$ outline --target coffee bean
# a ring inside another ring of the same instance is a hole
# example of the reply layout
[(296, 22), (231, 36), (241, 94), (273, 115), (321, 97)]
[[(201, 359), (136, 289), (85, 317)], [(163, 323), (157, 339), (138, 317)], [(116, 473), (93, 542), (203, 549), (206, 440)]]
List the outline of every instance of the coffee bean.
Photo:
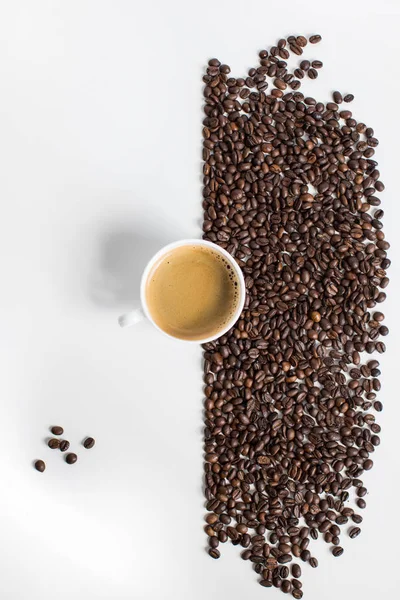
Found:
[(337, 104), (341, 104), (343, 102), (343, 98), (341, 93), (339, 91), (335, 91), (334, 93), (333, 91), (333, 98), (335, 103)]
[(78, 457), (77, 456), (75, 453), (68, 453), (65, 459), (68, 464), (72, 464), (76, 463)]
[(94, 447), (95, 443), (95, 442), (94, 438), (91, 437), (87, 437), (84, 441), (84, 443), (83, 444), (86, 449), (90, 449)]
[(305, 562), (307, 562), (311, 557), (311, 553), (307, 550), (302, 550), (301, 555), (300, 553), (300, 558)]
[(282, 579), (286, 579), (289, 575), (289, 568), (285, 566), (284, 566), (279, 569), (279, 574)]
[(224, 74), (229, 74), (231, 70), (229, 66), (224, 64), (219, 67), (220, 72)]
[(60, 442), (58, 439), (52, 438), (48, 441), (48, 447), (52, 449), (58, 449), (60, 446)]
[(278, 561), (279, 563), (284, 564), (289, 562), (293, 559), (292, 558), (291, 554), (287, 553), (288, 554), (283, 554), (278, 557)]
[(309, 41), (311, 44), (315, 44), (320, 42), (322, 38), (321, 35), (316, 34), (309, 37)]
[(63, 428), (59, 426), (54, 426), (50, 429), (54, 436), (55, 435), (59, 436), (63, 434), (64, 432)]
[(282, 592), (286, 593), (290, 593), (292, 590), (292, 585), (289, 580), (285, 579), (284, 578), (281, 588)]
[(362, 519), (361, 515), (353, 514), (352, 517), (351, 517), (354, 523), (359, 524), (363, 521), (363, 517)]
[(208, 552), (208, 553), (213, 559), (217, 559), (220, 558), (220, 551), (217, 549), (210, 548)]
[(241, 547), (242, 557), (251, 563), (263, 582), (301, 599), (301, 569), (292, 566), (293, 581), (287, 581), (293, 557), (316, 567), (318, 562), (311, 554), (311, 541), (321, 537), (332, 546), (334, 556), (341, 555), (341, 527), (350, 522), (349, 535), (358, 528), (363, 518), (354, 512), (352, 488), (356, 491), (355, 507), (366, 508), (363, 473), (373, 467), (372, 454), (379, 445), (381, 428), (375, 420), (382, 406), (378, 398), (382, 377), (377, 359), (364, 360), (365, 354), (376, 355), (385, 352), (384, 338), (388, 333), (383, 313), (377, 309), (386, 297), (389, 242), (385, 240), (380, 194), (384, 189), (374, 152), (378, 142), (373, 130), (339, 105), (354, 98), (336, 91), (330, 103), (297, 92), (306, 72), (313, 80), (323, 62), (302, 60), (293, 74), (287, 66), (288, 52), (301, 56), (307, 39), (294, 35), (259, 53), (259, 63), (243, 77), (229, 77), (229, 67), (214, 59), (204, 74), (203, 167), (203, 238), (220, 245), (233, 255), (244, 274), (247, 303), (235, 325), (217, 340), (203, 345), (205, 394), (204, 469), (206, 506), (210, 516), (205, 528), (211, 552), (228, 540)]
[(292, 594), (293, 598), (297, 599), (295, 600), (299, 600), (303, 597), (303, 593), (301, 589), (293, 589)]
[(34, 465), (36, 470), (40, 472), (44, 472), (44, 471), (46, 467), (45, 462), (42, 460), (37, 460)]
[(296, 564), (293, 564), (291, 568), (292, 573), (293, 577), (297, 579), (300, 577), (301, 577), (301, 573), (302, 573), (300, 565)]
[(361, 532), (361, 529), (357, 527), (354, 527), (349, 530), (349, 535), (351, 539), (353, 539), (357, 537)]
[(315, 557), (311, 557), (309, 560), (309, 563), (312, 568), (314, 568), (318, 567), (318, 561)]
[(64, 452), (68, 450), (70, 446), (70, 445), (69, 441), (65, 440), (61, 440), (60, 443), (59, 448), (61, 452)]
[(209, 538), (209, 543), (210, 547), (214, 549), (218, 547), (219, 543), (219, 541), (217, 537), (215, 536), (213, 536)]
[(344, 96), (343, 100), (348, 103), (353, 101), (354, 99), (354, 95), (352, 94), (348, 94)]

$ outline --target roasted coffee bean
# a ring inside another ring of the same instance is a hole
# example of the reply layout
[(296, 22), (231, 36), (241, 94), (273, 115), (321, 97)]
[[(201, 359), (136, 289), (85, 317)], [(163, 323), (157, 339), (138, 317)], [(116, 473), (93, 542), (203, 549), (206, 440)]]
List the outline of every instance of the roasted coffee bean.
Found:
[(296, 564), (293, 564), (291, 568), (292, 573), (293, 577), (297, 579), (300, 577), (301, 577), (301, 573), (302, 573), (300, 565)]
[(63, 434), (64, 432), (63, 428), (60, 426), (54, 426), (52, 427), (51, 428), (51, 434), (52, 432), (54, 436), (55, 435), (59, 436)]
[(51, 438), (48, 442), (48, 447), (52, 449), (58, 449), (60, 446), (60, 442), (59, 440), (55, 438)]
[(290, 593), (292, 590), (292, 585), (290, 581), (286, 579), (284, 579), (281, 587), (282, 592), (286, 593)]
[(84, 441), (84, 443), (83, 444), (86, 449), (90, 449), (94, 447), (95, 443), (95, 442), (94, 438), (91, 437), (87, 437)]
[(349, 530), (349, 535), (351, 539), (353, 539), (358, 536), (361, 532), (361, 529), (357, 527), (354, 527)]
[(212, 558), (216, 559), (220, 558), (220, 551), (217, 549), (210, 548), (208, 552), (208, 553)]
[(300, 62), (300, 68), (304, 71), (308, 71), (311, 65), (310, 61), (306, 60), (304, 60)]
[(45, 462), (42, 460), (37, 460), (34, 465), (36, 470), (40, 472), (44, 472), (44, 471), (46, 467)]
[(209, 544), (211, 548), (217, 548), (219, 544), (219, 541), (217, 537), (215, 536), (213, 536), (209, 538)]
[(354, 99), (335, 90), (332, 101), (326, 103), (298, 91), (305, 74), (314, 79), (322, 62), (302, 60), (293, 74), (287, 65), (288, 52), (301, 56), (307, 39), (294, 35), (259, 53), (259, 64), (241, 78), (229, 77), (229, 68), (213, 58), (205, 73), (203, 137), (203, 238), (218, 244), (233, 255), (243, 272), (246, 289), (245, 306), (236, 324), (220, 338), (203, 345), (205, 394), (204, 465), (206, 507), (211, 516), (206, 525), (210, 552), (229, 539), (241, 547), (242, 557), (251, 562), (267, 588), (273, 586), (301, 598), (298, 564), (290, 569), (294, 580), (287, 581), (293, 556), (316, 567), (319, 562), (311, 555), (312, 541), (322, 536), (337, 557), (341, 554), (341, 527), (350, 522), (349, 536), (354, 538), (363, 518), (346, 502), (353, 503), (352, 487), (356, 490), (355, 507), (366, 508), (363, 473), (373, 467), (372, 454), (380, 444), (380, 427), (376, 420), (382, 407), (379, 399), (382, 377), (376, 356), (364, 357), (386, 351), (382, 339), (388, 332), (379, 306), (386, 298), (389, 243), (385, 240), (380, 194), (384, 189), (374, 152), (378, 142), (373, 131), (340, 104)]
[(311, 554), (310, 551), (306, 550), (302, 550), (301, 555), (300, 553), (300, 558), (304, 561), (306, 562), (307, 561), (311, 558)]
[(334, 93), (333, 91), (333, 99), (336, 104), (340, 104), (343, 102), (343, 98), (341, 93), (339, 91), (335, 91)]
[(303, 36), (297, 36), (296, 38), (296, 42), (298, 46), (303, 47), (305, 47), (307, 44), (307, 39)]
[(316, 34), (309, 37), (309, 41), (311, 44), (315, 44), (320, 42), (322, 38), (321, 35)]
[(279, 569), (279, 574), (282, 579), (286, 579), (289, 575), (289, 568), (285, 566), (284, 566)]
[(299, 589), (295, 588), (294, 590), (293, 588), (292, 594), (293, 598), (297, 599), (295, 600), (299, 600), (303, 597), (303, 593), (301, 589)]
[(348, 103), (353, 101), (354, 99), (354, 95), (352, 94), (348, 94), (344, 96), (343, 100)]
[(311, 557), (309, 560), (309, 563), (312, 568), (314, 568), (318, 567), (318, 561), (315, 557)]
[(69, 441), (65, 440), (61, 440), (59, 446), (60, 451), (63, 452), (67, 451), (69, 449), (70, 445)]
[(72, 464), (76, 463), (78, 457), (77, 456), (75, 453), (68, 453), (65, 459), (68, 464)]

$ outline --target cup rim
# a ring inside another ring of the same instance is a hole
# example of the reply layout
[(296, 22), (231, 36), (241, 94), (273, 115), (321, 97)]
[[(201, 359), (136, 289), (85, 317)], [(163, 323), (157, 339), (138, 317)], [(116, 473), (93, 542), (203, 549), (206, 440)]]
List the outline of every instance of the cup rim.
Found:
[[(237, 321), (243, 309), (246, 297), (246, 291), (244, 277), (241, 269), (232, 255), (218, 245), (207, 240), (197, 239), (185, 239), (168, 244), (160, 249), (148, 262), (142, 274), (140, 286), (140, 296), (142, 309), (146, 316), (156, 329), (169, 338), (181, 342), (196, 344), (202, 344), (214, 341), (225, 334)], [(197, 340), (188, 340), (176, 337), (166, 332), (160, 327), (155, 322), (149, 311), (146, 300), (145, 289), (149, 274), (155, 263), (165, 254), (169, 251), (187, 245), (192, 245), (203, 246), (211, 248), (218, 252), (227, 259), (234, 270), (239, 282), (239, 288), (240, 298), (236, 310), (225, 327), (218, 331), (218, 334)]]

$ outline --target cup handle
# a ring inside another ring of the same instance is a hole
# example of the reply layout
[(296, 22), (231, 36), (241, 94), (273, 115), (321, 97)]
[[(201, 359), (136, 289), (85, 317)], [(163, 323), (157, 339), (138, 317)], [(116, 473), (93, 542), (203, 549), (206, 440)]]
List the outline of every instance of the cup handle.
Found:
[(145, 315), (141, 308), (138, 308), (130, 312), (120, 316), (118, 320), (120, 327), (126, 327), (134, 325), (140, 322), (145, 319)]

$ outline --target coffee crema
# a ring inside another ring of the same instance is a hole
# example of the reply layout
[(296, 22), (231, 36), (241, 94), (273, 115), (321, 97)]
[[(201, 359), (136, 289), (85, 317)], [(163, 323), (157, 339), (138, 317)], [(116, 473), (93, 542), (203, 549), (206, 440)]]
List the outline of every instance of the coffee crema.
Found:
[(214, 336), (224, 329), (234, 315), (239, 303), (240, 290), (238, 278), (230, 263), (223, 255), (212, 249), (204, 246), (188, 245), (174, 248), (162, 256), (154, 265), (149, 274), (145, 289), (146, 302), (151, 316), (158, 327), (171, 336), (184, 340), (199, 340)]

